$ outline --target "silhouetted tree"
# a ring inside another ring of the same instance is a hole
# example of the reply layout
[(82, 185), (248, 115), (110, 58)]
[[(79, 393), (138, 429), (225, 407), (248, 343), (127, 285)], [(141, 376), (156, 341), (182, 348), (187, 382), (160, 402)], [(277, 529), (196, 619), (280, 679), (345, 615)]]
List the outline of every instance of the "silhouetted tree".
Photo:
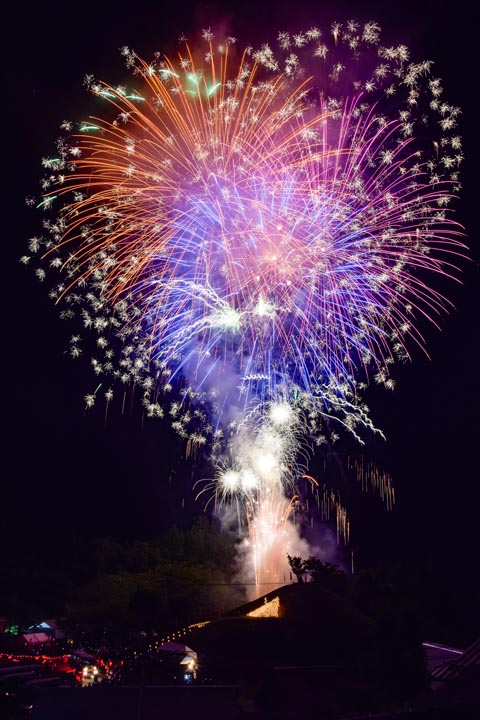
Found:
[(288, 561), (291, 569), (296, 578), (299, 583), (303, 582), (303, 576), (305, 572), (305, 561), (299, 556), (291, 556), (287, 554)]
[(321, 584), (324, 589), (337, 594), (345, 594), (348, 588), (348, 579), (344, 572), (337, 566), (331, 563), (321, 561), (320, 559), (310, 556), (303, 564), (303, 568), (304, 572), (309, 573), (312, 581)]

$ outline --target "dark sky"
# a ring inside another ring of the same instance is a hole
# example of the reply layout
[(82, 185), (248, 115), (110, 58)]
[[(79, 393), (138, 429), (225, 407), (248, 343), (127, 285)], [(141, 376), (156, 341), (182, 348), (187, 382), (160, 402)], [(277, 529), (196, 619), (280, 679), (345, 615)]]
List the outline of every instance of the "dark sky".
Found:
[(398, 501), (395, 512), (387, 516), (379, 503), (357, 503), (354, 533), (372, 555), (384, 553), (413, 559), (443, 555), (446, 564), (460, 562), (467, 570), (477, 562), (477, 519), (479, 491), (478, 448), (480, 443), (478, 314), (480, 297), (479, 248), (474, 212), (478, 204), (478, 134), (475, 19), (466, 0), (349, 3), (335, 1), (335, 11), (314, 9), (328, 4), (303, 1), (271, 5), (249, 1), (235, 3), (148, 3), (138, 0), (121, 9), (119, 3), (107, 2), (80, 4), (41, 3), (32, 7), (11, 3), (2, 26), (7, 47), (3, 63), (3, 173), (4, 311), (7, 330), (3, 344), (4, 433), (3, 514), (39, 531), (46, 518), (64, 528), (70, 522), (87, 533), (151, 534), (192, 512), (191, 465), (184, 462), (183, 446), (159, 422), (143, 425), (135, 408), (122, 415), (113, 407), (105, 423), (102, 410), (84, 414), (83, 396), (94, 389), (95, 380), (82, 361), (74, 362), (65, 356), (66, 340), (73, 329), (63, 327), (45, 291), (17, 260), (25, 251), (27, 239), (41, 230), (41, 216), (25, 208), (24, 196), (36, 193), (42, 172), (39, 160), (53, 148), (63, 118), (80, 118), (88, 95), (81, 82), (86, 72), (115, 83), (125, 73), (118, 49), (125, 44), (147, 57), (183, 33), (224, 20), (230, 32), (246, 43), (261, 41), (273, 26), (300, 28), (348, 16), (379, 21), (385, 37), (407, 44), (418, 59), (433, 58), (437, 74), (444, 79), (448, 100), (464, 109), (461, 124), (466, 159), (462, 170), (463, 191), (456, 218), (465, 226), (473, 262), (465, 266), (462, 283), (447, 290), (456, 308), (442, 321), (443, 332), (425, 326), (430, 359), (416, 352), (413, 364), (397, 368), (395, 392), (373, 388), (367, 396), (375, 423), (384, 430), (388, 441), (364, 450), (394, 477)]

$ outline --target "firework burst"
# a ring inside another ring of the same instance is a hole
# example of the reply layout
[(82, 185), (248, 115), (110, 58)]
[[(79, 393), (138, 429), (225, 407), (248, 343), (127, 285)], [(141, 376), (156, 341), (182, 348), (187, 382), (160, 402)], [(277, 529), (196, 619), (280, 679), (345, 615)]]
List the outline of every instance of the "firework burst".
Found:
[[(141, 389), (147, 415), (167, 415), (192, 452), (210, 441), (219, 464), (214, 494), (225, 499), (244, 496), (246, 518), (257, 534), (272, 499), (284, 523), (292, 507), (279, 493), (292, 486), (299, 471), (293, 458), (302, 443), (298, 436), (320, 443), (331, 417), (360, 438), (362, 428), (374, 428), (358, 394), (370, 379), (393, 387), (390, 367), (394, 361), (408, 359), (411, 345), (425, 346), (420, 327), (425, 318), (435, 324), (449, 303), (430, 283), (435, 275), (455, 277), (458, 257), (463, 254), (462, 229), (454, 220), (450, 206), (459, 189), (458, 169), (463, 157), (457, 127), (459, 109), (447, 103), (430, 61), (413, 62), (406, 46), (383, 46), (377, 24), (350, 22), (293, 34), (279, 32), (276, 44), (241, 50), (233, 37), (218, 40), (209, 29), (193, 44), (184, 39), (172, 57), (158, 53), (150, 64), (125, 47), (122, 52), (132, 72), (131, 86), (115, 86), (85, 78), (95, 100), (95, 112), (75, 130), (68, 122), (54, 157), (45, 158), (41, 198), (33, 203), (47, 212), (44, 236), (30, 240), (30, 251), (42, 259), (36, 271), (41, 280), (50, 267), (60, 275), (49, 291), (64, 317), (79, 316), (87, 331), (95, 331), (97, 353), (92, 362), (95, 373)], [(250, 437), (251, 452), (235, 450), (239, 433)], [(69, 345), (74, 356), (81, 352), (81, 338), (76, 334)], [(281, 423), (294, 430), (288, 440)]]

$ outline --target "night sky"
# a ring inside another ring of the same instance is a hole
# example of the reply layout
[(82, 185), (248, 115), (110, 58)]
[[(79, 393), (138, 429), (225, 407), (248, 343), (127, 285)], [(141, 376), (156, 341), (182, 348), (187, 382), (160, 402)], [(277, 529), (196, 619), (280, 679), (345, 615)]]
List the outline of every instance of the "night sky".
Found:
[(27, 209), (23, 198), (37, 193), (42, 174), (41, 157), (52, 152), (60, 123), (66, 118), (80, 120), (90, 98), (81, 81), (86, 72), (116, 84), (128, 75), (118, 49), (125, 44), (147, 58), (157, 50), (175, 46), (178, 35), (223, 21), (227, 30), (243, 43), (264, 41), (272, 27), (298, 29), (349, 17), (380, 22), (383, 41), (405, 42), (418, 60), (434, 59), (436, 72), (444, 81), (446, 98), (463, 109), (460, 130), (464, 140), (463, 191), (455, 216), (465, 227), (472, 261), (464, 264), (463, 285), (448, 284), (444, 289), (456, 307), (442, 321), (442, 332), (423, 326), (430, 358), (412, 348), (414, 362), (395, 369), (396, 389), (392, 392), (373, 387), (366, 396), (374, 421), (388, 438), (364, 451), (393, 477), (399, 502), (391, 514), (374, 498), (359, 498), (352, 508), (354, 543), (368, 560), (405, 558), (418, 563), (434, 560), (447, 574), (454, 565), (473, 575), (478, 567), (479, 442), (479, 349), (480, 255), (476, 220), (478, 151), (478, 39), (474, 37), (475, 20), (466, 0), (350, 3), (335, 1), (336, 12), (317, 10), (328, 3), (303, 2), (271, 5), (249, 1), (235, 3), (146, 3), (141, 0), (124, 6), (111, 2), (70, 5), (67, 10), (58, 3), (37, 4), (27, 10), (24, 5), (10, 3), (4, 23), (5, 52), (2, 103), (3, 141), (3, 301), (4, 315), (3, 356), (3, 467), (1, 513), (30, 535), (53, 526), (60, 537), (70, 528), (90, 534), (150, 538), (173, 522), (185, 522), (202, 507), (194, 503), (191, 484), (201, 470), (185, 460), (185, 448), (161, 421), (142, 422), (138, 406), (128, 404), (123, 415), (114, 401), (105, 420), (103, 403), (85, 414), (83, 396), (95, 389), (97, 383), (86, 358), (74, 361), (64, 354), (74, 326), (61, 322), (46, 290), (19, 261), (31, 236), (41, 232), (42, 213)]

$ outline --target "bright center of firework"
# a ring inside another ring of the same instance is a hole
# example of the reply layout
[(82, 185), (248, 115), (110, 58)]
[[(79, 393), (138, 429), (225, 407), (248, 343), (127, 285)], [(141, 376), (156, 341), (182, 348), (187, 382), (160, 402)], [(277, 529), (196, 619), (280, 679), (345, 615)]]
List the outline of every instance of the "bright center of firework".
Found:
[(241, 478), (241, 485), (243, 491), (248, 492), (252, 490), (258, 486), (258, 480), (254, 473), (251, 470), (247, 469), (242, 471)]
[(254, 308), (254, 312), (256, 316), (263, 317), (273, 317), (275, 313), (275, 309), (274, 305), (270, 302), (266, 300), (261, 296), (260, 296)]
[(241, 478), (240, 474), (236, 471), (232, 470), (227, 470), (220, 476), (219, 480), (219, 484), (223, 491), (228, 493), (232, 493), (238, 490), (240, 486), (241, 482)]
[(288, 403), (284, 402), (278, 403), (271, 403), (269, 410), (269, 416), (274, 425), (284, 425), (292, 421), (294, 414), (292, 407)]
[(255, 458), (254, 466), (256, 470), (262, 478), (266, 479), (270, 477), (273, 471), (277, 469), (277, 460), (273, 454), (267, 451), (259, 453)]
[(219, 311), (212, 314), (211, 319), (211, 323), (212, 327), (222, 329), (225, 331), (239, 331), (241, 318), (239, 313), (232, 308), (228, 307), (222, 311)]

